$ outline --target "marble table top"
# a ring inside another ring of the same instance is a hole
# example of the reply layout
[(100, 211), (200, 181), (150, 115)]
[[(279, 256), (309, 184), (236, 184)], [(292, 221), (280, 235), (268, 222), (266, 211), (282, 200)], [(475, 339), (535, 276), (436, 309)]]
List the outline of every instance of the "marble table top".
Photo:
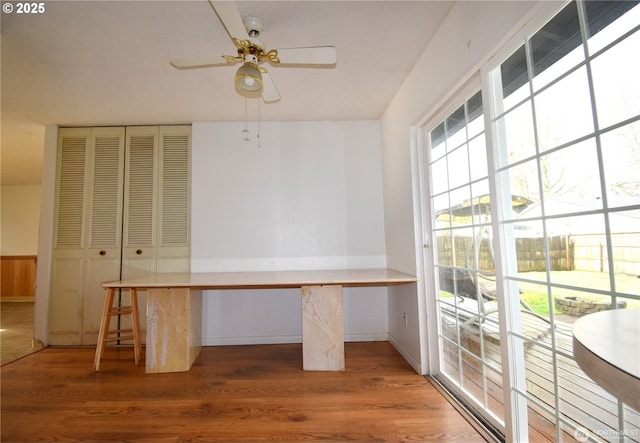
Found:
[(139, 278), (102, 282), (102, 288), (181, 288), (222, 289), (260, 288), (293, 288), (305, 286), (326, 285), (359, 286), (382, 286), (412, 283), (418, 281), (415, 276), (390, 269), (380, 269), (314, 270), (279, 271), (235, 272), (171, 273), (155, 273)]

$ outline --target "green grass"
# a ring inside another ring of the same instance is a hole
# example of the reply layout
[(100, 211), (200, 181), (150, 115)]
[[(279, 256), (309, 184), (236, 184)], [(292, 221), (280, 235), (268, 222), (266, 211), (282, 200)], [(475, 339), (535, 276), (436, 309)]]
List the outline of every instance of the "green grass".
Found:
[[(555, 314), (562, 313), (553, 306), (553, 300), (550, 307), (548, 301), (547, 288), (544, 284), (546, 280), (546, 274), (542, 272), (529, 272), (520, 274), (521, 278), (538, 281), (540, 284), (524, 282), (519, 282), (518, 285), (521, 291), (520, 297), (526, 303), (537, 313), (543, 315), (549, 315), (551, 308)], [(574, 286), (578, 288), (591, 288), (606, 291), (610, 290), (609, 274), (605, 273), (582, 271), (553, 271), (551, 275), (551, 283)], [(617, 291), (631, 294), (640, 295), (640, 280), (636, 276), (616, 275), (615, 280)], [(576, 296), (584, 299), (596, 301), (605, 300), (609, 297), (578, 290), (573, 290), (554, 287), (552, 291), (553, 297), (561, 297)], [(628, 308), (640, 308), (640, 300), (625, 299)], [(444, 291), (440, 291), (440, 297), (451, 297), (454, 295)]]
[[(610, 291), (609, 274), (605, 273), (584, 271), (553, 271), (551, 275), (551, 283), (575, 286), (584, 288), (599, 289), (605, 291)], [(543, 272), (520, 273), (520, 277), (533, 280), (539, 280), (542, 284), (536, 284), (520, 282), (521, 297), (536, 312), (543, 315), (548, 315), (550, 308), (548, 304), (547, 289), (543, 284), (547, 275)], [(553, 287), (552, 292), (553, 298), (574, 296), (593, 301), (607, 301), (609, 296), (591, 293), (577, 289), (575, 290)], [(623, 275), (619, 274), (615, 276), (616, 291), (639, 295), (640, 283), (636, 276)], [(640, 308), (640, 300), (625, 299), (628, 308)], [(552, 305), (555, 313), (559, 313)]]
[[(530, 306), (533, 311), (539, 314), (543, 315), (547, 315), (550, 313), (550, 307), (548, 303), (548, 298), (546, 292), (529, 291), (521, 293), (520, 297), (524, 302)], [(558, 311), (552, 306), (551, 308), (554, 309), (554, 314)]]

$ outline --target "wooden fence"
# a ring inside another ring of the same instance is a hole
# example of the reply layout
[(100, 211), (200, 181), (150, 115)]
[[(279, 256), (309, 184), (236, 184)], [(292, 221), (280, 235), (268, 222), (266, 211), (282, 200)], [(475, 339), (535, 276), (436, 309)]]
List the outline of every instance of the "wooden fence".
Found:
[[(599, 234), (579, 234), (577, 235), (560, 235), (547, 238), (551, 271), (561, 271), (574, 270), (600, 272), (608, 272), (609, 256), (605, 235)], [(612, 245), (614, 272), (624, 274), (640, 276), (640, 232), (631, 233), (615, 233), (611, 235)], [(437, 239), (439, 265), (474, 268), (473, 238), (466, 236), (455, 236), (451, 243), (451, 237), (442, 236)], [(516, 238), (516, 249), (519, 272), (546, 271), (545, 238)], [(489, 240), (485, 237), (481, 242), (478, 254), (478, 264), (477, 269), (490, 271), (494, 270), (493, 256), (489, 247)]]
[[(437, 238), (438, 248), (438, 261), (439, 265), (473, 268), (474, 263), (473, 237), (453, 236), (453, 245), (450, 237), (441, 236)], [(516, 247), (519, 272), (542, 271), (546, 269), (545, 238), (516, 238)], [(552, 270), (573, 270), (574, 254), (573, 242), (569, 236), (563, 235), (548, 238)], [(495, 269), (492, 255), (489, 245), (489, 240), (485, 238), (481, 242), (478, 254), (478, 264), (477, 269), (491, 271)], [(453, 249), (455, 249), (455, 264), (453, 260)]]
[[(546, 267), (545, 246), (545, 238), (516, 238), (516, 247), (519, 272), (545, 271)], [(574, 270), (574, 244), (569, 235), (562, 235), (548, 238), (548, 242), (550, 265), (552, 271), (559, 271)]]

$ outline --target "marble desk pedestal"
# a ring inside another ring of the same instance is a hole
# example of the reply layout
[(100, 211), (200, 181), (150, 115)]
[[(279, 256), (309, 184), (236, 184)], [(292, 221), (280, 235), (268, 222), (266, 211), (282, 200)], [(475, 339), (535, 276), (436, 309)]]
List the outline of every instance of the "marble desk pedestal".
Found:
[(301, 287), (302, 299), (302, 324), (303, 346), (303, 370), (341, 371), (345, 369), (344, 346), (344, 332), (342, 294), (342, 285), (326, 285), (324, 286), (305, 286)]
[(149, 288), (147, 302), (147, 326), (145, 364), (145, 373), (187, 372), (201, 351), (202, 319), (202, 295), (200, 289), (184, 288)]

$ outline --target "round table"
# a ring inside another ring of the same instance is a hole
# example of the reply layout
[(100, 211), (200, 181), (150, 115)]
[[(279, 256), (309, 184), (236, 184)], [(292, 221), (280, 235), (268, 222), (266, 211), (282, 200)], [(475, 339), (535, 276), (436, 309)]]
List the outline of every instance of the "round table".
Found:
[(573, 342), (574, 358), (582, 370), (599, 385), (608, 392), (629, 406), (640, 412), (640, 309), (616, 309), (586, 315), (577, 320), (573, 326)]

